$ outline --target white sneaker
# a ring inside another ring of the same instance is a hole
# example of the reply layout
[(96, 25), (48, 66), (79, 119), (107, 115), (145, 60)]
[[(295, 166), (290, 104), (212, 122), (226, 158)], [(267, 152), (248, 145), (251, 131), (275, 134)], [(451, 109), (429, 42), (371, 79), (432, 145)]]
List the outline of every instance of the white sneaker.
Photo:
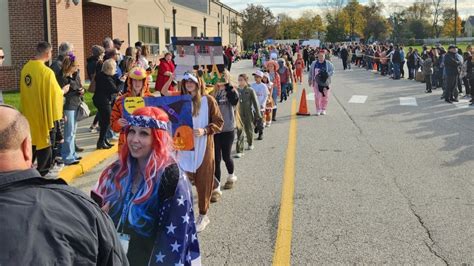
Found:
[(253, 144), (252, 146), (251, 144), (248, 148), (248, 150), (253, 150), (254, 148)]
[(210, 220), (207, 215), (199, 215), (196, 221), (196, 229), (198, 233), (202, 232), (207, 226), (210, 222)]
[(214, 203), (220, 201), (220, 200), (222, 196), (222, 192), (219, 185), (218, 187), (217, 187), (217, 188), (212, 191), (211, 198), (211, 202)]
[(224, 189), (232, 189), (232, 188), (234, 184), (237, 180), (237, 176), (234, 174), (230, 174), (227, 179), (227, 181), (224, 186)]
[(271, 123), (268, 123), (264, 126), (266, 127), (270, 127), (271, 125)]
[(326, 111), (325, 110), (321, 112), (321, 115), (326, 115)]
[(234, 157), (235, 158), (243, 158), (241, 157), (245, 154), (241, 153), (236, 153)]
[(315, 113), (315, 116), (320, 116), (321, 114), (319, 111)]

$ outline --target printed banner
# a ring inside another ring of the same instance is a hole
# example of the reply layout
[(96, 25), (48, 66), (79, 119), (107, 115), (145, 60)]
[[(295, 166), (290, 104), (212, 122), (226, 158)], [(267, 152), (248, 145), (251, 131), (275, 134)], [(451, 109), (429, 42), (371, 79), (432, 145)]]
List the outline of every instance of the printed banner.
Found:
[(168, 127), (172, 136), (175, 149), (180, 150), (185, 150), (187, 151), (194, 150), (194, 136), (193, 131), (192, 108), (192, 97), (189, 95), (185, 95), (181, 96), (157, 97), (128, 97), (123, 99), (123, 113), (125, 120), (137, 109), (141, 107), (150, 106), (159, 107), (167, 113), (169, 117), (171, 126)]
[(221, 72), (225, 69), (224, 64), (222, 43), (222, 39), (219, 37), (204, 37), (200, 38), (186, 37), (172, 37), (172, 44), (175, 57), (174, 59), (177, 66), (175, 70), (176, 77), (178, 80), (182, 79), (185, 72), (192, 72), (199, 69), (205, 70), (207, 72), (211, 72), (217, 69)]

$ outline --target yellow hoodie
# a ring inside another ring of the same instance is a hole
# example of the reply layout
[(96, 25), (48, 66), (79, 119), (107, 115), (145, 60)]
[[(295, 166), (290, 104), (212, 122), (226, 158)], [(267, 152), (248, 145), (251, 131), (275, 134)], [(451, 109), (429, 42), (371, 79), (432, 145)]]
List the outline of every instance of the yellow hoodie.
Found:
[(49, 68), (40, 60), (30, 60), (23, 68), (21, 72), (20, 85), (21, 108), (30, 125), (32, 140), (32, 144), (38, 151), (51, 146), (49, 131), (54, 127), (54, 122), (60, 120), (63, 116), (63, 92), (56, 79), (54, 72)]

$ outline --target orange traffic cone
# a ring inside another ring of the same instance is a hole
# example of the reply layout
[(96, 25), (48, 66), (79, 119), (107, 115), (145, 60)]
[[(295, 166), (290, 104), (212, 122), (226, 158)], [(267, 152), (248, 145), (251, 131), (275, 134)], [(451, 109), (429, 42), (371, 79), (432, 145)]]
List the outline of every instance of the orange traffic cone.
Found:
[(373, 70), (376, 71), (377, 71), (378, 67), (377, 69), (377, 63), (374, 63), (373, 66)]
[(299, 111), (298, 110), (297, 115), (306, 116), (310, 116), (310, 114), (307, 107), (306, 93), (305, 89), (303, 89), (301, 98), (300, 102)]

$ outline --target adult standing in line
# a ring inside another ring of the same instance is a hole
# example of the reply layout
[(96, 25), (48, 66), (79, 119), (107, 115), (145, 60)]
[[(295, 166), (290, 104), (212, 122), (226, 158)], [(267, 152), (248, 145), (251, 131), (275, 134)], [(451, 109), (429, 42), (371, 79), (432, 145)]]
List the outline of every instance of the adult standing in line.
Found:
[(64, 86), (62, 90), (59, 85), (54, 72), (44, 64), (51, 59), (52, 52), (51, 45), (46, 42), (41, 42), (37, 44), (35, 58), (27, 62), (21, 71), (20, 86), (20, 96), (22, 109), (23, 113), (30, 125), (33, 149), (33, 161), (37, 160), (37, 168), (39, 173), (43, 176), (47, 175), (53, 165), (52, 150), (52, 146), (55, 142), (55, 135), (54, 127), (56, 122), (63, 118), (63, 95), (69, 91), (69, 85)]
[(334, 68), (331, 62), (325, 60), (325, 56), (324, 51), (320, 51), (318, 55), (318, 60), (312, 63), (310, 70), (308, 82), (310, 87), (312, 85), (315, 95), (316, 115), (326, 115), (326, 113), (329, 97), (329, 87), (331, 80), (331, 78), (334, 73)]
[[(175, 65), (172, 59), (172, 53), (169, 52), (165, 53), (164, 58), (160, 59), (160, 61), (155, 88), (156, 91), (161, 91), (164, 86), (169, 79), (171, 79), (175, 71)], [(169, 89), (171, 91), (175, 91), (175, 87), (172, 83)]]
[(52, 70), (53, 70), (58, 81), (58, 83), (62, 75), (62, 64), (66, 56), (74, 51), (74, 48), (72, 44), (68, 42), (64, 42), (62, 43), (61, 43), (58, 49), (58, 57), (53, 60), (51, 66), (50, 66)]
[(471, 78), (472, 66), (472, 56), (470, 52), (466, 51), (463, 55), (463, 59), (464, 59), (463, 63), (461, 76), (463, 84), (464, 84), (466, 92), (464, 97), (465, 99), (470, 98), (471, 94), (471, 91), (473, 84), (470, 83)]
[[(87, 59), (87, 65), (86, 67), (87, 75), (91, 83), (95, 82), (95, 77), (98, 71), (100, 71), (102, 63), (103, 63), (103, 58), (105, 54), (105, 50), (102, 46), (96, 45), (95, 44), (92, 48), (92, 55), (88, 58)], [(99, 115), (100, 114), (96, 113), (94, 120), (89, 129), (90, 132), (95, 133), (97, 132), (98, 123), (99, 119)]]
[(62, 65), (61, 75), (59, 78), (59, 85), (62, 87), (69, 85), (69, 91), (64, 96), (65, 101), (64, 106), (65, 125), (64, 128), (64, 142), (61, 147), (61, 156), (65, 165), (69, 165), (78, 164), (82, 158), (77, 155), (75, 145), (77, 125), (77, 114), (79, 107), (82, 102), (82, 98), (84, 91), (80, 77), (80, 73), (78, 68), (78, 64), (75, 56), (71, 52), (65, 56)]
[(400, 78), (401, 73), (400, 72), (400, 67), (402, 60), (402, 55), (400, 51), (400, 49), (398, 45), (395, 45), (394, 48), (392, 56), (391, 54), (391, 59), (393, 70), (393, 79), (395, 80), (399, 80)]
[(408, 78), (409, 80), (413, 80), (415, 77), (415, 55), (412, 47), (409, 47), (408, 52), (406, 55), (407, 64), (408, 70)]
[(210, 222), (208, 213), (212, 191), (216, 188), (214, 180), (215, 169), (214, 144), (214, 134), (219, 133), (222, 129), (224, 122), (217, 103), (213, 96), (207, 95), (203, 95), (204, 91), (197, 77), (191, 73), (186, 73), (183, 78), (179, 92), (171, 92), (167, 90), (169, 86), (165, 86), (161, 92), (164, 96), (179, 95), (192, 95), (192, 101), (193, 128), (194, 136), (194, 151), (179, 151), (177, 157), (177, 161), (181, 169), (185, 171), (190, 180), (195, 184), (198, 196), (199, 215), (196, 221), (197, 232), (203, 231)]
[(211, 198), (211, 202), (218, 202), (223, 194), (220, 188), (221, 182), (221, 172), (220, 165), (222, 160), (224, 161), (228, 174), (227, 180), (224, 186), (224, 189), (231, 189), (237, 180), (237, 177), (234, 173), (234, 163), (231, 156), (232, 148), (235, 137), (235, 130), (239, 121), (236, 107), (239, 101), (239, 96), (238, 92), (230, 83), (230, 75), (228, 71), (225, 71), (222, 75), (221, 79), (215, 84), (212, 94), (217, 103), (224, 122), (221, 132), (214, 135), (215, 167), (215, 177), (217, 182), (217, 186), (213, 191)]
[(444, 63), (446, 78), (446, 87), (445, 102), (452, 103), (458, 101), (457, 98), (456, 84), (460, 70), (461, 62), (457, 57), (456, 46), (452, 45), (448, 47), (448, 51), (444, 57)]
[(230, 44), (225, 51), (225, 54), (228, 59), (228, 63), (227, 68), (229, 72), (231, 69), (232, 64), (233, 62), (234, 56), (234, 52)]
[[(67, 185), (62, 179), (51, 180), (43, 178), (39, 172), (32, 168), (32, 155), (30, 130), (27, 119), (11, 106), (5, 105), (0, 105), (0, 115), (2, 119), (0, 125), (0, 213), (2, 213), (2, 225), (0, 229), (0, 237), (2, 241), (2, 247), (0, 251), (0, 265), (129, 265), (114, 229), (112, 221), (96, 204), (80, 191)], [(50, 72), (50, 79), (54, 79), (54, 73), (41, 62), (45, 72)], [(36, 79), (31, 82), (42, 82)], [(37, 113), (39, 108), (34, 108)]]
[(303, 59), (306, 67), (306, 71), (309, 71), (309, 67), (311, 63), (310, 61), (309, 63), (309, 51), (307, 46), (303, 48)]
[(100, 133), (99, 138), (97, 144), (97, 149), (110, 149), (113, 145), (107, 141), (106, 135), (110, 125), (112, 97), (119, 92), (119, 88), (114, 77), (116, 73), (117, 65), (115, 59), (111, 59), (106, 60), (103, 64), (102, 69), (96, 76), (96, 91), (93, 97), (94, 104), (97, 108), (100, 115), (99, 122), (100, 129)]
[(342, 61), (343, 67), (344, 70), (348, 69), (347, 68), (348, 53), (346, 46), (344, 45), (341, 50), (340, 53), (340, 57)]
[(403, 78), (405, 77), (405, 73), (404, 68), (406, 62), (405, 59), (405, 54), (404, 47), (400, 45), (400, 50), (399, 48), (401, 61), (400, 66), (400, 77)]
[(432, 85), (431, 80), (432, 82), (433, 69), (433, 65), (432, 54), (430, 53), (424, 53), (422, 57), (422, 60), (423, 72), (425, 80), (426, 88), (425, 92), (428, 93), (432, 93)]
[(124, 42), (125, 41), (118, 39), (120, 38), (117, 38), (113, 40), (113, 46), (116, 50), (118, 58), (117, 62), (118, 62), (119, 65), (124, 58), (124, 55), (120, 52), (122, 45)]
[(240, 101), (239, 106), (239, 110), (240, 116), (242, 123), (242, 127), (237, 130), (236, 158), (240, 158), (243, 156), (244, 146), (244, 131), (246, 137), (248, 146), (248, 150), (253, 150), (254, 124), (255, 118), (262, 119), (262, 114), (260, 111), (260, 107), (257, 100), (257, 96), (254, 90), (250, 86), (248, 82), (248, 76), (245, 74), (240, 74), (238, 78), (239, 88), (238, 86), (239, 98)]

